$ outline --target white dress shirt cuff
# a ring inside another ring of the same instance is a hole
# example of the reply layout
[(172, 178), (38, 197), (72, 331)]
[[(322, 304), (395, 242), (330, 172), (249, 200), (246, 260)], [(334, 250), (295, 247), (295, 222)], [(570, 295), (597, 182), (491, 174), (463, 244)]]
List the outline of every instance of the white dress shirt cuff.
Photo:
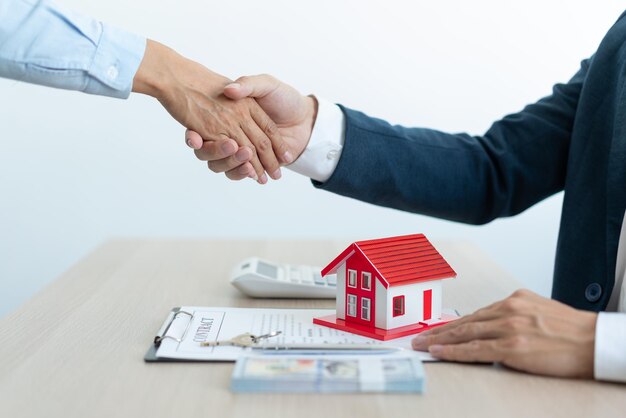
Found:
[(599, 312), (596, 325), (595, 345), (594, 374), (595, 379), (620, 382), (626, 382), (626, 313)]
[(318, 110), (316, 119), (309, 142), (306, 148), (296, 161), (287, 166), (289, 169), (322, 183), (329, 179), (333, 173), (340, 159), (345, 138), (345, 117), (339, 106), (320, 98), (316, 97), (318, 104)]

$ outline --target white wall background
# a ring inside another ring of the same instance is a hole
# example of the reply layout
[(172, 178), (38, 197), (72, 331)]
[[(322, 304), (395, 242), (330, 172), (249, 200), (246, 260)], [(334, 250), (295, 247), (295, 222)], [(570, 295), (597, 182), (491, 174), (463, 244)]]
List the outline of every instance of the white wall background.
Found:
[[(10, 311), (107, 238), (117, 236), (235, 237), (246, 238), (365, 238), (422, 231), (435, 239), (454, 238), (469, 239), (481, 246), (532, 289), (548, 295), (562, 198), (555, 196), (515, 218), (496, 221), (485, 227), (471, 227), (380, 208), (313, 189), (306, 179), (288, 172), (281, 181), (261, 187), (249, 181), (234, 184), (208, 171), (183, 144), (183, 131), (154, 100), (137, 96), (126, 102), (0, 80), (0, 315)], [(269, 72), (309, 93), (314, 93), (396, 123), (481, 134), (495, 120), (549, 93), (553, 82), (565, 81), (576, 71), (580, 60), (592, 54), (606, 31), (626, 6), (616, 0), (598, 2), (529, 0), (515, 3), (491, 0), (417, 1), (318, 0), (314, 1), (261, 0), (197, 1), (112, 0), (104, 1), (57, 0), (66, 5), (122, 27), (162, 41), (212, 69), (232, 77), (253, 73)]]

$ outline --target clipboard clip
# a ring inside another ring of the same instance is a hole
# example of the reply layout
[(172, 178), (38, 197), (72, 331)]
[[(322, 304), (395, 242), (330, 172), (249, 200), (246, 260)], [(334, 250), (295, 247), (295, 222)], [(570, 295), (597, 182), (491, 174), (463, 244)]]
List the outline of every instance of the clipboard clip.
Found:
[[(166, 339), (170, 339), (175, 341), (180, 344), (185, 338), (192, 322), (194, 316), (192, 313), (178, 309), (179, 310), (172, 310), (166, 319), (166, 320), (154, 339), (154, 344), (156, 347), (160, 346), (161, 342)], [(182, 336), (178, 338), (167, 334), (170, 328), (176, 319), (180, 317), (181, 315), (185, 315), (189, 317), (189, 320), (183, 332)]]

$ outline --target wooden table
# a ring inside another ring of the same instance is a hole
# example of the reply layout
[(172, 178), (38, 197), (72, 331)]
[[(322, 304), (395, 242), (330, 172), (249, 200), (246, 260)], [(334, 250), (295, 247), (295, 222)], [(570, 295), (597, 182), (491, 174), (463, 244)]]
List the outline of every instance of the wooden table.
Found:
[[(588, 381), (566, 380), (533, 376), (490, 365), (426, 364), (427, 390), (424, 395), (401, 395), (233, 394), (228, 389), (233, 363), (143, 363), (143, 355), (170, 308), (179, 305), (217, 306), (333, 308), (333, 300), (254, 300), (243, 297), (228, 282), (230, 268), (242, 258), (255, 255), (282, 262), (324, 265), (346, 246), (349, 242), (311, 241), (222, 241), (164, 240), (115, 240), (104, 244), (17, 310), (0, 321), (0, 417), (273, 417), (456, 417), (607, 417), (626, 416), (626, 386)], [(437, 246), (459, 274), (459, 279), (444, 283), (444, 306), (455, 307), (464, 314), (507, 295), (521, 285), (473, 245), (465, 242), (438, 242)]]

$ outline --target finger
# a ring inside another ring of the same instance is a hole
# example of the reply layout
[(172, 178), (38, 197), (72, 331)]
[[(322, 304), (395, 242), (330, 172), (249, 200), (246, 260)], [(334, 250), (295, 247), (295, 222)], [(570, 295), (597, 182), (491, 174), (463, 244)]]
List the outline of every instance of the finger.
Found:
[(527, 289), (522, 288), (517, 290), (509, 297), (512, 298), (518, 298), (532, 300), (544, 300), (545, 298)]
[(239, 180), (250, 177), (253, 178), (256, 174), (251, 164), (246, 162), (245, 164), (232, 170), (225, 172), (226, 177), (232, 180)]
[(194, 152), (197, 158), (202, 161), (211, 161), (220, 160), (234, 155), (239, 149), (239, 145), (233, 140), (230, 139), (226, 140), (213, 140), (205, 141), (200, 148), (195, 150)]
[(187, 145), (191, 148), (196, 150), (201, 148), (203, 144), (203, 140), (201, 136), (197, 132), (187, 129), (185, 135), (185, 141)]
[(241, 130), (234, 136), (239, 145), (247, 147), (253, 152), (253, 156), (250, 162), (256, 174), (256, 179), (258, 183), (262, 184), (266, 184), (268, 180), (264, 169), (258, 156), (258, 151), (253, 143), (249, 140), (247, 135)]
[[(253, 154), (249, 147), (241, 147), (235, 154), (229, 157), (218, 160), (208, 161), (208, 166), (210, 170), (216, 173), (227, 172), (243, 165), (252, 160)], [(254, 170), (251, 174), (255, 175)]]
[(251, 76), (244, 76), (239, 78), (233, 83), (226, 85), (224, 89), (224, 95), (229, 98), (235, 100), (247, 97), (261, 98), (271, 93), (280, 86), (280, 82), (275, 78), (266, 74), (261, 75)]
[(278, 128), (274, 122), (270, 118), (261, 108), (258, 104), (254, 104), (251, 109), (251, 114), (254, 121), (262, 131), (270, 140), (274, 155), (284, 164), (289, 164), (293, 162), (294, 158), (282, 136), (279, 132)]
[(418, 335), (423, 336), (433, 336), (448, 332), (453, 329), (468, 323), (491, 320), (499, 317), (499, 315), (495, 308), (497, 304), (493, 304), (480, 309), (473, 313), (454, 320), (450, 322), (423, 332)]
[(518, 323), (518, 321), (513, 321), (511, 318), (506, 317), (488, 321), (469, 322), (436, 334), (420, 334), (412, 340), (412, 346), (414, 350), (425, 351), (432, 345), (442, 345), (463, 343), (475, 340), (481, 340), (498, 338), (510, 335), (513, 332), (519, 331), (519, 327), (513, 326), (513, 322)]
[(499, 318), (503, 316), (508, 316), (520, 313), (527, 312), (529, 308), (529, 301), (524, 298), (516, 296), (517, 291), (513, 295), (482, 308), (471, 314), (455, 320), (446, 324), (421, 333), (420, 335), (435, 335), (447, 332), (452, 329), (468, 323), (482, 321), (487, 321)]
[(241, 127), (246, 135), (252, 143), (256, 151), (256, 153), (265, 171), (267, 171), (272, 179), (277, 180), (281, 177), (280, 163), (277, 159), (273, 149), (271, 141), (268, 137), (253, 121)]
[(429, 350), (430, 354), (437, 358), (442, 360), (462, 362), (479, 362), (483, 363), (502, 362), (504, 355), (503, 351), (499, 347), (497, 340), (477, 340), (466, 343), (451, 345), (437, 345), (431, 346)]

